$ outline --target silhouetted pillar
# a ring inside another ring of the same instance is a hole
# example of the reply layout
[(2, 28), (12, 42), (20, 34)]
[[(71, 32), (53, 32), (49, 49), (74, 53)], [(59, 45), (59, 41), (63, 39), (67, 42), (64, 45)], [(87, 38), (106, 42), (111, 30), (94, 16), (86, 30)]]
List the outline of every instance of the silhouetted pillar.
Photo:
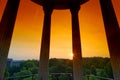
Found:
[(100, 3), (102, 11), (103, 18), (105, 27), (106, 34), (108, 43), (109, 50), (111, 59), (112, 66), (114, 78), (114, 80), (120, 80), (120, 30), (116, 17), (112, 4), (111, 0), (100, 0)]
[(42, 36), (41, 51), (40, 57), (39, 70), (39, 80), (48, 80), (49, 70), (48, 71), (49, 63), (49, 58), (50, 44), (50, 35), (51, 21), (51, 16), (53, 9), (53, 4), (46, 0), (45, 4), (43, 5), (44, 13), (44, 17), (43, 32)]
[(72, 17), (72, 40), (73, 54), (74, 54), (73, 59), (73, 76), (74, 80), (84, 80), (81, 78), (83, 78), (82, 63), (82, 59), (81, 48), (81, 44), (80, 35), (79, 26), (78, 13), (80, 8), (79, 4), (73, 2), (72, 4), (71, 2), (70, 9)]
[(5, 70), (6, 66), (7, 58), (8, 54), (11, 41), (13, 31), (16, 18), (18, 8), (20, 0), (8, 0), (6, 6), (5, 10), (0, 23), (0, 80), (3, 80)]

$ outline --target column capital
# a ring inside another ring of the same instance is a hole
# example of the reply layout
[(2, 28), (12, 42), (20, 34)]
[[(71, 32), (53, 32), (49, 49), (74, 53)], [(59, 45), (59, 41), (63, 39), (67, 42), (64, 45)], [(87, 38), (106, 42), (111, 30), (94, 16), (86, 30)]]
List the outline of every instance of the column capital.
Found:
[(44, 14), (52, 15), (51, 14), (54, 8), (54, 2), (50, 2), (49, 0), (44, 0), (43, 8), (44, 12)]
[(80, 9), (80, 5), (78, 1), (71, 1), (70, 4), (70, 10), (71, 14), (78, 14), (78, 13)]

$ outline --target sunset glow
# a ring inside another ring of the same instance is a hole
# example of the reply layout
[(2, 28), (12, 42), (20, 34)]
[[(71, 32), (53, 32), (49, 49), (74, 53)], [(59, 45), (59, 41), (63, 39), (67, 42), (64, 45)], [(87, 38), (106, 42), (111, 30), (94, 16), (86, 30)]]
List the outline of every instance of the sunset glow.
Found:
[(70, 59), (73, 59), (73, 55), (74, 57), (73, 53), (70, 53)]
[[(16, 21), (13, 35), (10, 49), (9, 54), (9, 58), (20, 59), (39, 59), (40, 53), (41, 38), (42, 34), (43, 24), (44, 18), (44, 14), (43, 10), (41, 6), (36, 4), (29, 0), (21, 0), (20, 4)], [(82, 5), (81, 4), (81, 8), (79, 12), (80, 33), (81, 37), (82, 49), (82, 56), (85, 57), (101, 56), (104, 57), (110, 57), (109, 54), (107, 43), (102, 16), (99, 3), (99, 0), (90, 0), (90, 1)], [(50, 51), (50, 58), (65, 58), (72, 59), (69, 57), (73, 57), (72, 51), (72, 39), (71, 20), (71, 15), (69, 9), (65, 10), (54, 10), (52, 14), (51, 26)], [(117, 17), (119, 25), (120, 25), (120, 9), (119, 11), (120, 5), (119, 0), (112, 0)], [(0, 20), (1, 20), (7, 0), (0, 0)]]

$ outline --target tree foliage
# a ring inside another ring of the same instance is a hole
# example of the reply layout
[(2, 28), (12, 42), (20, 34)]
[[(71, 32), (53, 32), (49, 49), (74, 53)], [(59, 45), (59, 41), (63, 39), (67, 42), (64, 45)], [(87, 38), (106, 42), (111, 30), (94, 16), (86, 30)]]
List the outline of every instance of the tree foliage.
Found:
[[(100, 80), (98, 79), (93, 78), (95, 79), (92, 78), (95, 76), (97, 76), (109, 78), (113, 78), (112, 69), (111, 65), (110, 60), (109, 58), (94, 57), (92, 58), (83, 58), (83, 62), (84, 76), (87, 75), (92, 75), (94, 76), (89, 78), (92, 80)], [(71, 76), (72, 75), (61, 74), (61, 73), (71, 73), (72, 74), (73, 72), (72, 60), (66, 59), (59, 59), (53, 58), (49, 60), (49, 72), (51, 75), (49, 78), (49, 80), (72, 80), (72, 78), (70, 79), (68, 79), (68, 77), (70, 78)], [(17, 66), (7, 67), (5, 74), (5, 77), (20, 76), (34, 74), (38, 74), (38, 68), (39, 62), (36, 60), (28, 60), (23, 62), (19, 65), (21, 66)], [(31, 80), (31, 77), (27, 77), (29, 78), (24, 78), (24, 80)], [(60, 73), (60, 74), (55, 75), (51, 74), (54, 73)], [(37, 80), (37, 76), (36, 79), (33, 80)], [(86, 77), (85, 80), (87, 79)]]

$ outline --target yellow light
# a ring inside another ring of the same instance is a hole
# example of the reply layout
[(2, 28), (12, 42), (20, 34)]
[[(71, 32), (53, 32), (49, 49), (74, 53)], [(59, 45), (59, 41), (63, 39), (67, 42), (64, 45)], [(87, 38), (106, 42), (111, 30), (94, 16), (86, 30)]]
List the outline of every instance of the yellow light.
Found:
[(73, 53), (70, 53), (70, 59), (73, 59), (73, 55), (74, 57)]

